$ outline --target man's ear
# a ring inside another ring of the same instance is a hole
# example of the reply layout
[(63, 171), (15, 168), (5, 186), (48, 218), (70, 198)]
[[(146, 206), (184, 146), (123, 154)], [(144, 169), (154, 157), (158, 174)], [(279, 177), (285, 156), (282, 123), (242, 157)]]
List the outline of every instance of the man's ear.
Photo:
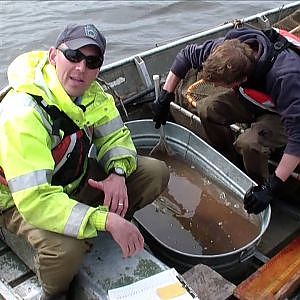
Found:
[(52, 47), (51, 47), (49, 51), (48, 58), (50, 63), (54, 66), (56, 66), (57, 50), (56, 48)]

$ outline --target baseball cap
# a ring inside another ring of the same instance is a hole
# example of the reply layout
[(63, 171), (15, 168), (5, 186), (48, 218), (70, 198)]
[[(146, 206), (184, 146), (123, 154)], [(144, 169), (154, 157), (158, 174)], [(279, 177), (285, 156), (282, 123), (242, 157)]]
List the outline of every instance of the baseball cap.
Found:
[(81, 25), (75, 24), (68, 24), (65, 28), (60, 34), (57, 39), (55, 45), (56, 48), (64, 42), (70, 49), (75, 50), (87, 45), (96, 45), (100, 50), (103, 57), (105, 51), (106, 45), (106, 40), (96, 27), (92, 24)]

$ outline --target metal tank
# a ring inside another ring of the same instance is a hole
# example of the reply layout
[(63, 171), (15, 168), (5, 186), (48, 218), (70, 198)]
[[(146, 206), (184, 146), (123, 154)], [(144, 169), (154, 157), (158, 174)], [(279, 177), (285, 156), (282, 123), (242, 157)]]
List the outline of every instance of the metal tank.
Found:
[[(167, 145), (178, 155), (188, 162), (193, 164), (197, 169), (211, 178), (213, 181), (231, 191), (240, 202), (242, 207), (243, 197), (250, 186), (256, 184), (249, 177), (199, 137), (184, 127), (175, 123), (167, 122), (164, 128)], [(174, 247), (169, 246), (151, 232), (151, 228), (147, 227), (143, 219), (143, 214), (138, 211), (134, 217), (145, 237), (146, 242), (155, 255), (181, 270), (185, 270), (199, 263), (205, 264), (220, 272), (232, 269), (240, 263), (246, 261), (254, 255), (258, 244), (262, 236), (266, 230), (270, 221), (271, 211), (270, 206), (257, 216), (260, 229), (258, 235), (247, 244), (240, 248), (233, 251), (214, 255), (196, 255), (180, 251)], [(153, 121), (148, 119), (140, 120), (130, 121), (126, 123), (131, 132), (135, 144), (138, 150), (149, 151), (159, 142), (159, 130), (155, 129)], [(153, 222), (157, 222), (154, 217)]]

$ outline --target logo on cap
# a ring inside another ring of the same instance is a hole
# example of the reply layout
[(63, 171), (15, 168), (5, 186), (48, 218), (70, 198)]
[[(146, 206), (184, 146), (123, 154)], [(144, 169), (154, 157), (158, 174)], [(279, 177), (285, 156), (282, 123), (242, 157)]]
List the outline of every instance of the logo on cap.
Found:
[(90, 25), (87, 25), (84, 27), (85, 33), (86, 36), (91, 38), (95, 40), (96, 40), (97, 35), (97, 31), (95, 27), (93, 25), (89, 24)]

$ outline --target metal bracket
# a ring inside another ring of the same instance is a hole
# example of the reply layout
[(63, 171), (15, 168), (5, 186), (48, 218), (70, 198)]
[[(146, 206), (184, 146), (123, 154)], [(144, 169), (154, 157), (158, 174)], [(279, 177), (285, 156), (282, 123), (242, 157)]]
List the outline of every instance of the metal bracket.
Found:
[(256, 250), (254, 254), (254, 257), (258, 260), (264, 264), (268, 262), (270, 259), (270, 258), (266, 256), (261, 252), (257, 250)]
[(269, 20), (266, 16), (262, 15), (258, 17), (258, 22), (260, 25), (262, 29), (262, 30), (266, 30), (271, 28), (271, 25)]
[(149, 88), (153, 86), (151, 79), (144, 61), (143, 60), (140, 56), (136, 56), (135, 58), (134, 56), (134, 61), (138, 70), (140, 77), (142, 80), (144, 84), (147, 88)]

